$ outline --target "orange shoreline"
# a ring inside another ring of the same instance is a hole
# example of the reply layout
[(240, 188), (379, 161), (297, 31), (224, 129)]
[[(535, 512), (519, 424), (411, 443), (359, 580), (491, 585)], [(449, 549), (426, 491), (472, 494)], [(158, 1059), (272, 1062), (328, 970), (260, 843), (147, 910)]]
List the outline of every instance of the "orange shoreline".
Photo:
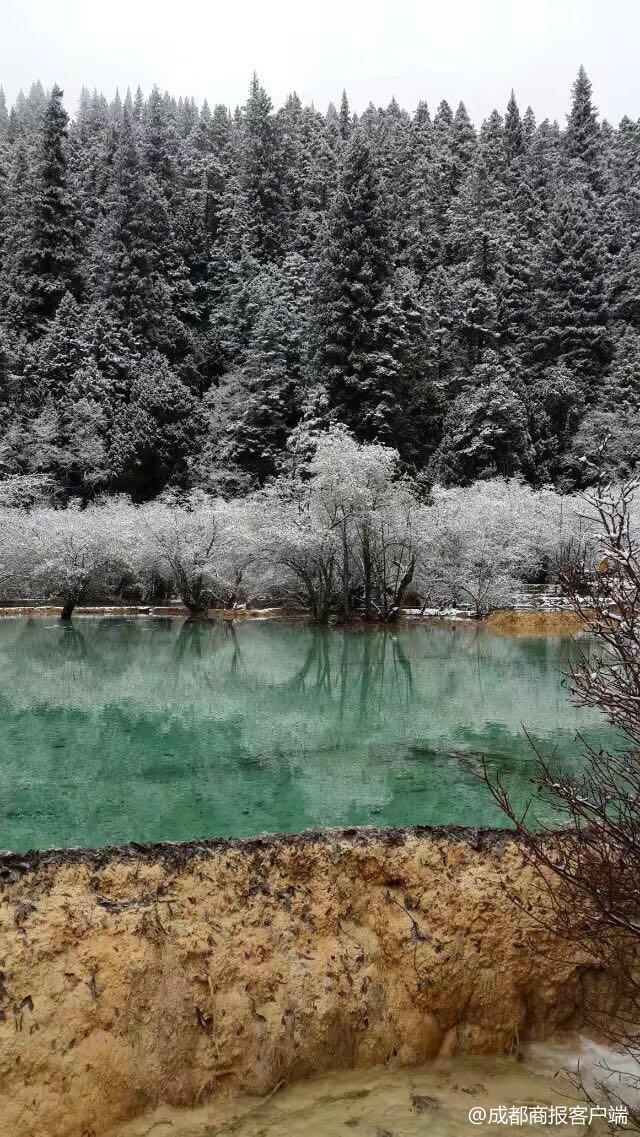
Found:
[[(406, 617), (394, 625), (354, 621), (348, 625), (350, 630), (388, 630), (392, 628), (418, 626), (445, 626), (458, 629), (471, 628), (487, 630), (495, 634), (511, 636), (550, 636), (571, 634), (585, 629), (585, 623), (576, 613), (565, 611), (517, 610), (501, 609), (493, 612), (482, 620), (461, 616), (457, 617), (433, 615), (422, 617)], [(159, 618), (186, 619), (188, 611), (183, 606), (137, 606), (115, 605), (111, 606), (77, 606), (72, 618), (118, 617), (134, 617), (149, 616)], [(306, 618), (307, 613), (302, 610), (275, 607), (262, 609), (209, 609), (209, 619), (235, 621), (276, 619), (285, 620)], [(49, 605), (0, 606), (0, 619), (23, 618), (58, 618), (62, 607)]]

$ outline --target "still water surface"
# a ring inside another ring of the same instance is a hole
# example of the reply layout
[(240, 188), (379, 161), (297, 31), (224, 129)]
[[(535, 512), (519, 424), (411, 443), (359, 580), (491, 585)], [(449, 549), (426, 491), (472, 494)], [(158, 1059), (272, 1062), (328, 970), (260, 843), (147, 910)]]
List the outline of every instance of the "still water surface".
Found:
[(323, 630), (272, 621), (196, 624), (170, 619), (80, 619), (66, 627), (50, 619), (0, 621), (0, 848), (14, 849), (247, 835), (270, 831), (298, 831), (312, 826), (440, 824), (497, 825), (503, 820), (481, 785), (459, 765), (457, 753), (484, 754), (521, 803), (531, 795), (534, 757), (523, 729), (566, 769), (575, 767), (580, 751), (577, 730), (593, 745), (614, 740), (595, 712), (573, 709), (562, 679), (563, 662), (572, 651), (571, 640), (558, 638), (506, 638), (464, 627), (423, 627), (395, 632)]

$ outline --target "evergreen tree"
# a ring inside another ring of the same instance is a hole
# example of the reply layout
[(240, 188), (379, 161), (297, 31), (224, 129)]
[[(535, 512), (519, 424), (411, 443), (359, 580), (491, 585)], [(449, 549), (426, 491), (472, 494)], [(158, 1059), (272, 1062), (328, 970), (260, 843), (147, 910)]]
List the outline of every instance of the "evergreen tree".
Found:
[(604, 273), (605, 251), (592, 205), (589, 190), (576, 185), (560, 189), (550, 217), (548, 229), (540, 250), (540, 265), (537, 284), (538, 328), (533, 344), (533, 359), (545, 369), (558, 363), (565, 363), (584, 386), (585, 390), (594, 389), (596, 381), (601, 377), (611, 354)]
[(499, 338), (498, 325), (498, 307), (494, 290), (485, 284), (478, 276), (472, 275), (456, 286), (452, 310), (454, 331), (459, 342), (459, 356), (460, 370), (466, 373), (482, 361), (485, 350), (497, 347)]
[(624, 117), (614, 140), (608, 158), (607, 189), (603, 204), (604, 235), (607, 243), (608, 259), (607, 286), (609, 303), (612, 319), (632, 323), (636, 328), (640, 325), (640, 128), (638, 124)]
[(399, 334), (395, 347), (395, 357), (400, 363), (392, 443), (398, 449), (405, 464), (415, 472), (423, 470), (428, 464), (441, 439), (445, 402), (445, 385), (442, 381), (442, 357), (434, 358), (431, 336), (433, 332), (433, 312), (424, 300), (415, 273), (401, 269), (396, 282), (395, 295), (398, 312), (392, 323)]
[(597, 112), (592, 103), (592, 86), (582, 65), (572, 88), (572, 106), (563, 140), (563, 148), (566, 164), (566, 175), (569, 180), (583, 185), (587, 182), (597, 194), (602, 192), (604, 185), (601, 157), (601, 146), (600, 133), (597, 121)]
[(122, 406), (116, 421), (112, 438), (110, 463), (113, 467), (112, 490), (128, 493), (136, 500), (144, 500), (157, 495), (166, 485), (185, 488), (189, 480), (189, 460), (202, 442), (203, 426), (199, 405), (191, 392), (179, 379), (164, 356), (153, 352), (144, 358), (139, 371), (133, 379), (129, 402)]
[(567, 454), (571, 447), (571, 443), (585, 410), (585, 397), (578, 377), (564, 362), (547, 369), (530, 391), (530, 421), (535, 454), (536, 479), (541, 483), (552, 482), (571, 489), (580, 479), (579, 469), (567, 461)]
[(4, 89), (0, 85), (0, 138), (4, 139), (7, 137), (9, 126), (9, 117)]
[(525, 150), (525, 133), (519, 110), (513, 90), (512, 89), (510, 96), (504, 121), (504, 144), (508, 164), (512, 163), (521, 158)]
[(167, 103), (155, 85), (142, 112), (141, 156), (146, 171), (155, 177), (165, 193), (170, 193), (177, 174), (176, 170), (179, 148), (179, 138)]
[(22, 396), (21, 386), (16, 370), (17, 361), (16, 345), (12, 343), (8, 332), (0, 326), (0, 409), (5, 423), (10, 418), (21, 412)]
[(349, 139), (352, 129), (352, 123), (348, 99), (345, 90), (343, 90), (338, 116), (340, 135), (345, 142)]
[(282, 141), (278, 120), (273, 113), (271, 101), (254, 73), (250, 88), (249, 97), (243, 111), (240, 139), (239, 158), (240, 163), (239, 186), (245, 244), (247, 251), (259, 261), (271, 260), (281, 255), (285, 247), (285, 202), (283, 190)]
[(395, 100), (353, 116), (346, 95), (324, 115), (292, 94), (278, 112), (254, 76), (245, 108), (232, 111), (153, 91), (109, 99), (83, 88), (76, 118), (69, 126), (58, 87), (48, 97), (38, 81), (8, 109), (0, 90), (0, 404), (5, 411), (0, 468), (43, 478), (57, 500), (118, 489), (144, 499), (169, 484), (241, 491), (309, 459), (318, 431), (341, 419), (361, 440), (380, 439), (398, 448), (405, 467), (453, 480), (496, 469), (569, 488), (585, 484), (594, 436), (609, 435), (611, 475), (630, 473), (637, 458), (640, 303), (640, 125), (626, 116), (617, 127), (598, 120), (588, 77), (579, 70), (566, 129), (519, 108), (512, 91), (503, 118), (494, 110), (477, 134), (463, 105), (440, 104), (433, 118), (422, 101), (411, 119)]
[(115, 161), (116, 175), (116, 222), (112, 235), (110, 290), (111, 301), (122, 322), (129, 327), (139, 342), (161, 352), (174, 362), (188, 354), (190, 349), (190, 327), (197, 319), (192, 286), (185, 266), (177, 250), (166, 201), (154, 176), (143, 174), (133, 133), (125, 110), (121, 142)]
[(456, 160), (453, 151), (452, 131), (453, 127), (453, 115), (449, 105), (444, 99), (439, 105), (434, 117), (432, 137), (433, 141), (432, 158), (430, 173), (430, 185), (435, 229), (442, 246), (446, 232), (449, 211), (455, 194), (457, 173)]
[(288, 438), (302, 414), (304, 380), (306, 375), (308, 282), (305, 262), (299, 254), (291, 254), (284, 262), (281, 269), (269, 283), (269, 296), (265, 297), (251, 329), (249, 340), (241, 363), (211, 395), (209, 402), (209, 435), (200, 466), (206, 484), (212, 485), (212, 471), (218, 463), (225, 472), (225, 489), (236, 489), (262, 483), (276, 472), (281, 462)]
[(504, 230), (510, 206), (508, 199), (505, 178), (504, 139), (503, 122), (495, 110), (482, 128), (477, 157), (451, 210), (449, 228), (449, 246), (452, 258), (461, 266), (460, 275), (464, 278), (475, 277), (489, 287), (495, 279), (496, 272), (503, 259)]
[(425, 291), (425, 320), (427, 332), (427, 348), (429, 373), (436, 387), (445, 397), (451, 394), (459, 348), (455, 332), (459, 327), (456, 317), (459, 316), (458, 301), (450, 273), (438, 266), (430, 276), (428, 287)]
[(69, 179), (72, 185), (77, 207), (76, 241), (82, 261), (84, 287), (88, 285), (86, 267), (94, 239), (96, 226), (100, 225), (104, 215), (105, 201), (108, 197), (110, 181), (113, 175), (113, 164), (117, 141), (117, 131), (114, 127), (110, 110), (105, 99), (95, 93), (91, 96), (85, 89), (81, 97), (78, 115), (69, 132)]
[(425, 284), (432, 271), (438, 264), (441, 254), (440, 234), (437, 230), (432, 181), (432, 170), (434, 154), (433, 127), (427, 103), (420, 102), (410, 126), (407, 141), (406, 174), (405, 178), (406, 214), (404, 221), (403, 247), (398, 256), (398, 262), (410, 268), (417, 276), (421, 284)]
[(326, 386), (330, 406), (338, 419), (348, 425), (361, 440), (388, 437), (390, 420), (395, 416), (397, 370), (393, 353), (394, 335), (391, 291), (393, 268), (388, 224), (382, 206), (380, 180), (362, 130), (358, 129), (352, 137), (346, 150), (337, 196), (329, 215), (327, 237), (320, 264), (316, 298), (315, 365)]
[(47, 475), (65, 496), (80, 496), (86, 499), (99, 490), (106, 488), (109, 480), (106, 461), (108, 406), (112, 393), (109, 385), (99, 371), (92, 356), (81, 309), (68, 292), (62, 299), (55, 316), (38, 343), (31, 346), (26, 372), (27, 389), (31, 406), (26, 445), (34, 451), (29, 467), (32, 473)]
[(477, 478), (500, 475), (511, 476), (528, 470), (532, 455), (527, 412), (523, 401), (514, 388), (506, 371), (501, 366), (495, 353), (489, 352), (473, 371), (463, 393), (458, 396), (451, 405), (444, 424), (444, 437), (436, 459), (436, 473), (444, 482), (469, 483)]
[(65, 398), (74, 374), (88, 365), (90, 355), (88, 345), (85, 341), (81, 309), (71, 294), (65, 293), (59, 305), (55, 316), (48, 326), (45, 333), (31, 349), (29, 372), (30, 379), (29, 388), (34, 407), (49, 399), (56, 403)]
[(26, 271), (28, 252), (31, 172), (28, 149), (23, 139), (18, 139), (12, 146), (6, 181), (6, 195), (3, 207), (3, 227), (0, 233), (0, 269), (2, 285), (0, 289), (0, 310), (6, 327), (15, 330), (25, 325), (25, 312), (29, 279)]
[(523, 138), (524, 148), (527, 153), (529, 151), (536, 132), (536, 116), (530, 104), (526, 109), (525, 113), (522, 119)]
[(518, 204), (519, 213), (527, 235), (537, 248), (543, 233), (546, 229), (550, 212), (558, 189), (559, 135), (554, 126), (545, 119), (535, 131), (524, 161), (523, 185), (526, 196), (519, 197)]
[(32, 336), (38, 334), (53, 317), (62, 298), (68, 290), (76, 293), (79, 286), (77, 257), (74, 242), (75, 213), (68, 182), (67, 115), (62, 104), (62, 91), (55, 85), (44, 111), (36, 150), (33, 184), (21, 192), (19, 230), (9, 269), (9, 283), (19, 301), (21, 321)]
[(451, 149), (453, 164), (451, 173), (453, 193), (457, 193), (469, 170), (475, 157), (477, 142), (476, 133), (471, 122), (464, 103), (460, 102), (456, 110), (451, 127)]
[(125, 327), (118, 319), (111, 305), (105, 300), (97, 300), (83, 312), (82, 338), (88, 349), (90, 360), (100, 372), (102, 386), (108, 394), (113, 414), (117, 413), (118, 408), (130, 403), (133, 380), (139, 369), (141, 360), (140, 347), (130, 328)]

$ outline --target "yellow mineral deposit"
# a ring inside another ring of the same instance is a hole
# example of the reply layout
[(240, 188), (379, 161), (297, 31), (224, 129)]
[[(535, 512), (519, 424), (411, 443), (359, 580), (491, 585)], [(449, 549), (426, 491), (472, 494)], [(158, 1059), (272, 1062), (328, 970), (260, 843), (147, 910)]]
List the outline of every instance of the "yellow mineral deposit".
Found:
[[(390, 1118), (396, 1107), (405, 1118), (401, 1133), (414, 1133), (420, 1108), (441, 1110), (452, 1134), (468, 1104), (506, 1094), (535, 1098), (533, 1082), (513, 1064), (523, 1045), (579, 1025), (585, 985), (607, 985), (578, 947), (560, 950), (548, 934), (538, 930), (536, 952), (528, 946), (534, 927), (506, 895), (502, 884), (519, 889), (535, 913), (540, 897), (517, 848), (506, 833), (447, 830), (352, 830), (233, 841), (5, 856), (1, 859), (2, 899), (0, 906), (0, 1136), (8, 1137), (77, 1137), (152, 1133), (189, 1134), (305, 1132), (305, 1116), (317, 1116), (313, 1132), (330, 1134), (336, 1117), (364, 1133), (395, 1132)], [(509, 1066), (463, 1064), (459, 1055), (511, 1055)], [(445, 1065), (406, 1073), (434, 1058)], [(238, 1115), (256, 1109), (248, 1118), (235, 1128)], [(303, 1080), (331, 1074), (323, 1081), (300, 1085)], [(145, 1115), (146, 1127), (126, 1126)]]

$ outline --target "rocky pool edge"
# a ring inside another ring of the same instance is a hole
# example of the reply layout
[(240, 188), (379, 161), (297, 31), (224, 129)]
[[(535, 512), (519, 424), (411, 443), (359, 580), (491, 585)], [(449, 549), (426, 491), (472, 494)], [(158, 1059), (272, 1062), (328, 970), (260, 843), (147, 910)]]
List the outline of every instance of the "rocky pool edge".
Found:
[(244, 1094), (265, 1096), (277, 1085), (337, 1070), (406, 1067), (457, 1054), (517, 1054), (520, 1044), (579, 1026), (587, 993), (596, 991), (603, 1004), (620, 998), (615, 986), (579, 944), (568, 944), (538, 922), (545, 897), (511, 830), (415, 826), (404, 828), (355, 827), (247, 837), (0, 854), (0, 1137), (100, 1137), (113, 1127), (163, 1106), (191, 1108)]
[(73, 865), (85, 865), (93, 869), (102, 869), (114, 862), (160, 863), (168, 869), (179, 869), (195, 858), (207, 858), (217, 853), (235, 851), (252, 855), (260, 851), (319, 844), (329, 846), (344, 843), (365, 846), (373, 841), (390, 848), (402, 845), (410, 837), (453, 843), (465, 843), (477, 851), (500, 848), (516, 840), (514, 830), (507, 828), (475, 827), (448, 824), (440, 826), (420, 825), (396, 827), (358, 826), (312, 828), (293, 833), (278, 832), (239, 837), (219, 837), (193, 838), (182, 841), (168, 841), (141, 843), (133, 841), (96, 847), (73, 846), (32, 849), (22, 852), (0, 849), (0, 881), (14, 880), (45, 867), (56, 868)]

